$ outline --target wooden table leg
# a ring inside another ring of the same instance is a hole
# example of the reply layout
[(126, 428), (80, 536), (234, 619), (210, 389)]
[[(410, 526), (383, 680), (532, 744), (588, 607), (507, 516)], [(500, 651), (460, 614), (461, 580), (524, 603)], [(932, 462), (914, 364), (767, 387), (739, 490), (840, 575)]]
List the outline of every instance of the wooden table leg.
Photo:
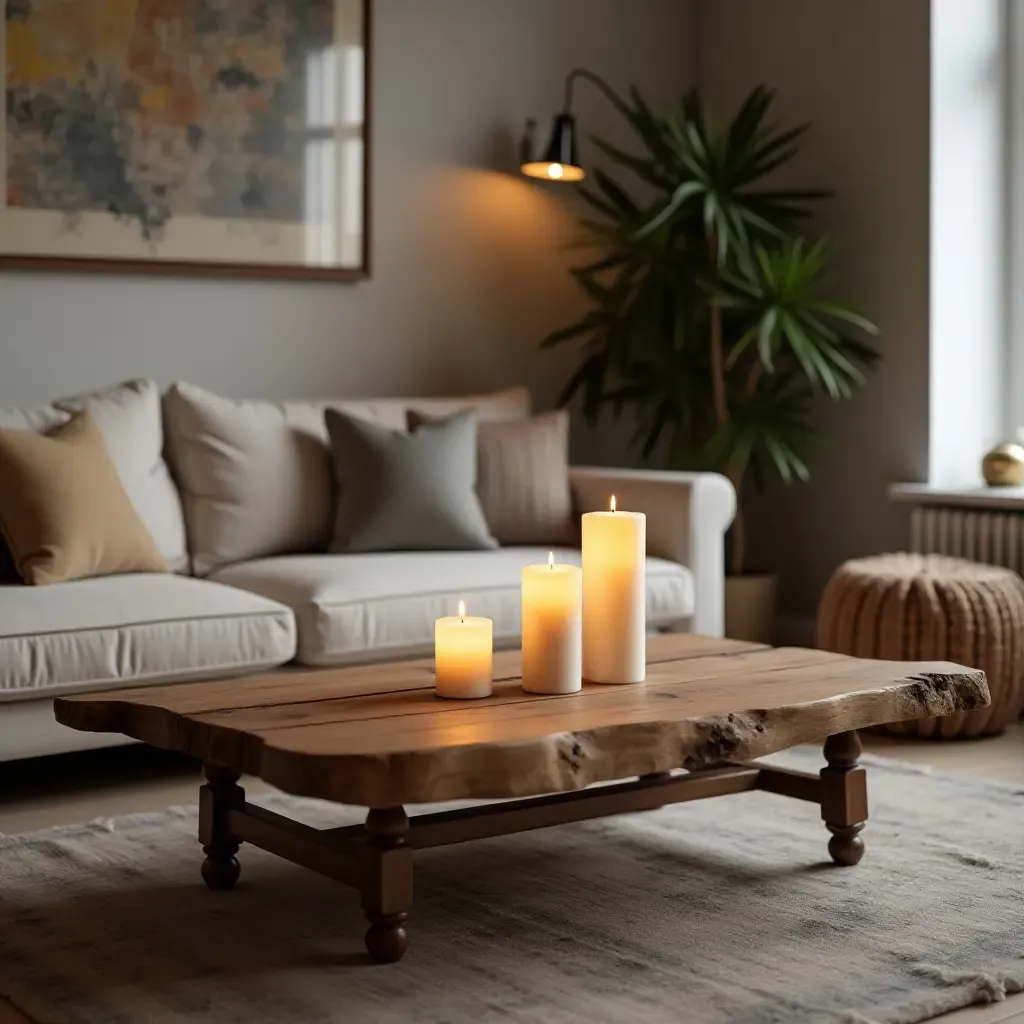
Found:
[(362, 889), (362, 905), (370, 926), (365, 936), (366, 947), (372, 959), (379, 963), (392, 963), (401, 959), (408, 947), (408, 936), (404, 926), (411, 908), (413, 895), (413, 848), (406, 843), (410, 821), (402, 807), (370, 809), (365, 823), (368, 839), (365, 855), (365, 870)]
[(860, 861), (864, 853), (864, 843), (860, 835), (868, 815), (866, 776), (865, 769), (858, 767), (858, 759), (863, 749), (856, 730), (831, 736), (825, 742), (824, 753), (828, 766), (820, 771), (821, 789), (821, 813), (826, 826), (832, 834), (827, 848), (832, 858), (838, 865), (853, 866)]
[(239, 878), (240, 866), (236, 857), (240, 844), (237, 838), (231, 833), (228, 820), (228, 810), (244, 808), (245, 802), (245, 791), (238, 783), (240, 775), (234, 770), (207, 763), (203, 770), (207, 783), (200, 788), (199, 838), (206, 856), (201, 869), (203, 880), (211, 890), (231, 890)]

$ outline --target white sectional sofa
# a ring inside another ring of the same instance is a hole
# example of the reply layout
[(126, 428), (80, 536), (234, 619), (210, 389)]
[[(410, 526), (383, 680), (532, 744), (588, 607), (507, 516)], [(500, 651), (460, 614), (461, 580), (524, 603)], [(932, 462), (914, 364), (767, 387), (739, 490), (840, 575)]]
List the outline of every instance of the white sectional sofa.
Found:
[[(285, 665), (324, 667), (430, 654), (434, 620), (465, 599), (474, 613), (493, 618), (497, 646), (514, 646), (520, 630), (519, 582), (522, 566), (546, 560), (549, 547), (514, 547), (468, 552), (396, 552), (343, 555), (325, 554), (333, 492), (323, 410), (329, 404), (399, 428), (411, 406), (437, 415), (474, 406), (482, 419), (509, 419), (529, 415), (529, 397), (522, 389), (466, 398), (371, 401), (243, 402), (220, 398), (188, 385), (177, 385), (165, 396), (153, 382), (138, 381), (35, 409), (0, 409), (0, 427), (46, 430), (87, 406), (96, 417), (129, 495), (175, 573), (97, 578), (42, 587), (0, 584), (0, 761), (126, 742), (123, 737), (77, 733), (54, 723), (51, 702), (59, 694), (246, 675)], [(613, 492), (622, 506), (648, 515), (647, 615), (650, 628), (722, 634), (724, 597), (723, 540), (736, 508), (732, 486), (719, 475), (576, 467), (570, 475), (578, 512), (604, 507)], [(579, 560), (578, 550), (557, 547), (558, 559)]]

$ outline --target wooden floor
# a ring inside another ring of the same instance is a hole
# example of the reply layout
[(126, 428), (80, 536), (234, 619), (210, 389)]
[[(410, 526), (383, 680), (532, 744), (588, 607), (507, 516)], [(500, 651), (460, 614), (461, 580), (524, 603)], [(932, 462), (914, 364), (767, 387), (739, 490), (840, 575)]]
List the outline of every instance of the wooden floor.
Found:
[[(195, 804), (200, 777), (197, 767), (186, 759), (146, 748), (130, 747), (35, 761), (0, 764), (0, 833), (24, 832), (101, 817), (161, 809), (174, 804)], [(929, 765), (937, 770), (962, 772), (1024, 784), (1024, 724), (1020, 724), (1001, 738), (981, 741), (932, 743), (865, 737), (865, 747), (873, 753)], [(941, 1018), (945, 1024), (1024, 1024), (1024, 995), (1018, 995), (1003, 1003), (961, 1011)], [(0, 1024), (33, 1024), (25, 1018), (0, 1002)], [(262, 782), (245, 780), (247, 793), (256, 794), (267, 791)]]

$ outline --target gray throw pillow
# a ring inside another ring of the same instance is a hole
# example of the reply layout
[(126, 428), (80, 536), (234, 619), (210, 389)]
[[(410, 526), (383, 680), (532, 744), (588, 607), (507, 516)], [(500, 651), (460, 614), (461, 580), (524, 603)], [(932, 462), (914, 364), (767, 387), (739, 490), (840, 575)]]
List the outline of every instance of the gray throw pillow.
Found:
[(411, 434), (391, 430), (329, 408), (325, 412), (325, 422), (330, 438), (338, 490), (336, 519), (330, 551), (336, 553), (400, 550), (466, 550), (495, 548), (498, 544), (490, 533), (476, 492), (477, 440), (476, 413), (469, 411), (425, 424)]

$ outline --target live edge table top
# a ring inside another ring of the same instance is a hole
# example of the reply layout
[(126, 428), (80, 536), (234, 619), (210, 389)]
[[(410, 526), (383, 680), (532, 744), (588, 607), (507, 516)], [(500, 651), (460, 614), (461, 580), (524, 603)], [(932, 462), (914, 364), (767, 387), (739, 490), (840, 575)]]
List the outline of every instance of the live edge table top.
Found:
[(431, 659), (308, 672), (286, 671), (240, 679), (146, 687), (64, 697), (54, 702), (57, 721), (78, 730), (119, 733), (260, 778), (290, 793), (373, 807), (473, 798), (500, 798), (576, 790), (594, 783), (685, 768), (692, 770), (756, 758), (799, 744), (878, 724), (977, 709), (990, 702), (984, 672), (951, 664), (872, 661), (812, 650), (776, 648), (710, 637), (675, 634), (649, 637), (647, 680), (644, 684), (621, 686), (586, 685), (576, 695), (544, 696), (525, 693), (519, 685), (520, 653), (496, 653), (494, 696), (477, 701), (444, 701), (434, 696)]

